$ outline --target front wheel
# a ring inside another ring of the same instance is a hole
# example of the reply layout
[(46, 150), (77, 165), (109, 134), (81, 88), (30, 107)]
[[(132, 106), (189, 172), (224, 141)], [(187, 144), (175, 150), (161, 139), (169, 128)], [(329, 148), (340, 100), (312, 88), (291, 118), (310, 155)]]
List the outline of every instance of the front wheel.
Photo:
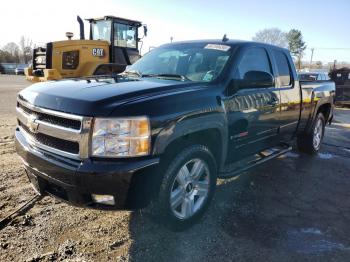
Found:
[(302, 136), (298, 138), (298, 146), (301, 151), (311, 154), (313, 154), (317, 153), (320, 149), (322, 141), (324, 136), (325, 126), (325, 119), (322, 113), (319, 113), (316, 117), (316, 118), (309, 133)]
[(165, 173), (161, 183), (158, 199), (151, 204), (153, 211), (157, 215), (160, 222), (176, 230), (182, 230), (190, 226), (200, 219), (209, 205), (215, 191), (217, 174), (215, 159), (206, 146), (196, 145), (185, 149), (176, 156), (170, 163)]

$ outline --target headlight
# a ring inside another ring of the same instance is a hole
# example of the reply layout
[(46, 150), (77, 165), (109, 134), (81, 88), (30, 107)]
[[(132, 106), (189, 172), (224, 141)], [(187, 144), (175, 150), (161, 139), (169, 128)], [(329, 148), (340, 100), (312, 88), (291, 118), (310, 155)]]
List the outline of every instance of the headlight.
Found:
[(150, 151), (150, 141), (151, 135), (149, 119), (146, 117), (137, 117), (135, 118), (95, 118), (94, 122), (92, 138), (92, 156), (101, 157), (131, 157), (148, 155)]
[(75, 51), (71, 51), (63, 52), (62, 57), (62, 69), (66, 69), (73, 70), (77, 68), (79, 64), (79, 51), (77, 50)]

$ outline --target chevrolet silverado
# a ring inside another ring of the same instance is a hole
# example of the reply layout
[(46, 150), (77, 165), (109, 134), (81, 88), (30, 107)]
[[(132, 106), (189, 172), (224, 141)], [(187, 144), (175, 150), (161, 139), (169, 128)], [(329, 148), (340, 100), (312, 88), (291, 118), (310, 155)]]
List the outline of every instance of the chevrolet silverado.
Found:
[(160, 221), (173, 228), (181, 229), (190, 226), (200, 218), (207, 208), (214, 194), (217, 179), (236, 176), (253, 167), (290, 151), (295, 139), (300, 150), (312, 154), (319, 151), (327, 122), (331, 123), (333, 117), (334, 83), (330, 81), (312, 82), (299, 81), (289, 50), (261, 43), (225, 39), (178, 42), (164, 45), (151, 51), (120, 75), (87, 77), (33, 84), (20, 92), (17, 101), (18, 126), (15, 132), (17, 152), (23, 161), (27, 175), (36, 190), (42, 194), (48, 193), (74, 205), (85, 207), (116, 210), (144, 208)]

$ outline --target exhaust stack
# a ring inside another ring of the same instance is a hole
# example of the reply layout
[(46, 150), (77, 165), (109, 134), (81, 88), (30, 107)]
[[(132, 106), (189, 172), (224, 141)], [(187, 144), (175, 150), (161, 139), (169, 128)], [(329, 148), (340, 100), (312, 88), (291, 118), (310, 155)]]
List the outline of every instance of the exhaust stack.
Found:
[(77, 20), (79, 24), (80, 30), (80, 38), (81, 40), (85, 40), (84, 29), (84, 25), (83, 20), (79, 17), (81, 16), (77, 16)]

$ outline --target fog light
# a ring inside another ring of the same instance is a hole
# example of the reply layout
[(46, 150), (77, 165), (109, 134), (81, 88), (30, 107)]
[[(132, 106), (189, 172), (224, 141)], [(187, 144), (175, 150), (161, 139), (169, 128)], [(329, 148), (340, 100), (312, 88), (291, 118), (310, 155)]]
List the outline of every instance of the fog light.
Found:
[(110, 195), (102, 195), (92, 194), (91, 196), (94, 203), (96, 203), (108, 205), (115, 205), (115, 201), (114, 196)]

